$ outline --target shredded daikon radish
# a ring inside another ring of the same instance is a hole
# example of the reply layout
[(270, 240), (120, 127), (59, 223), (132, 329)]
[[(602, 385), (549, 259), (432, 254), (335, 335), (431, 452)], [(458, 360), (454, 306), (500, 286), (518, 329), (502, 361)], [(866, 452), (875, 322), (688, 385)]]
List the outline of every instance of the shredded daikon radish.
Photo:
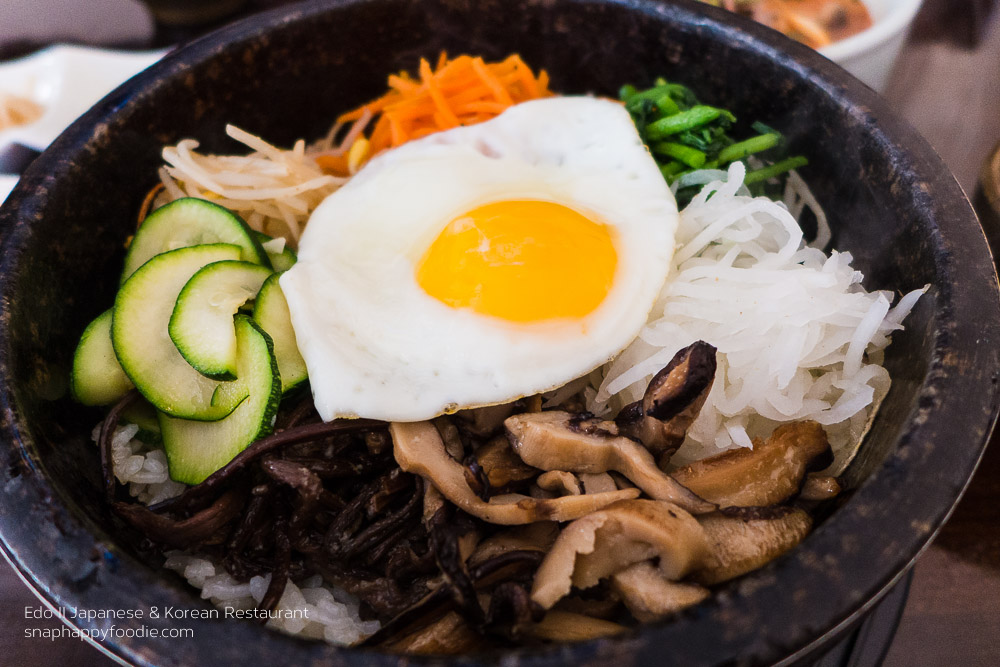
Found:
[(160, 170), (160, 178), (165, 187), (157, 205), (188, 196), (208, 199), (241, 215), (252, 228), (275, 237), (282, 237), (292, 244), (296, 243), (311, 213), (321, 201), (347, 180), (324, 173), (316, 164), (315, 157), (324, 152), (340, 150), (331, 148), (337, 128), (324, 140), (313, 146), (308, 146), (301, 139), (289, 150), (276, 147), (253, 135), (233, 126), (226, 126), (227, 134), (254, 151), (246, 156), (210, 155), (197, 153), (198, 142), (192, 139), (181, 140), (177, 145), (163, 148), (163, 157), (168, 166)]
[[(851, 267), (851, 254), (804, 246), (800, 227), (786, 204), (750, 196), (743, 184), (745, 166), (733, 162), (725, 179), (714, 177), (681, 213), (672, 270), (639, 338), (591, 378), (591, 391), (585, 393), (588, 409), (598, 415), (613, 416), (625, 405), (641, 398), (649, 379), (681, 349), (700, 339), (717, 346), (718, 373), (710, 395), (673, 462), (679, 463), (702, 458), (736, 446), (750, 446), (753, 438), (766, 437), (779, 423), (812, 418), (823, 425), (840, 460), (861, 439), (869, 414), (889, 389), (889, 375), (878, 363), (892, 331), (901, 329), (901, 322), (926, 288), (909, 293), (892, 309), (893, 293), (886, 291), (867, 292), (860, 284), (863, 276)], [(786, 195), (799, 213), (808, 205), (820, 221), (819, 241), (830, 238), (824, 215), (800, 178)]]

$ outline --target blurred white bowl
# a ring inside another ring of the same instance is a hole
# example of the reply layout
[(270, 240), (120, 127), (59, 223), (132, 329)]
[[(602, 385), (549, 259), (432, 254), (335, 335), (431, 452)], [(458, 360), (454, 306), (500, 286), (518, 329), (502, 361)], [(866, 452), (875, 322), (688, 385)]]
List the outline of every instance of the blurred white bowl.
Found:
[(862, 32), (819, 49), (820, 53), (834, 61), (875, 90), (880, 92), (884, 90), (893, 65), (905, 40), (908, 29), (921, 5), (922, 0), (863, 0), (872, 15), (873, 25)]
[(0, 64), (0, 91), (30, 99), (44, 109), (42, 116), (33, 122), (0, 131), (0, 147), (12, 142), (17, 142), (40, 151), (44, 150), (69, 124), (117, 86), (161, 58), (166, 51), (127, 52), (68, 45), (55, 45), (20, 59)]

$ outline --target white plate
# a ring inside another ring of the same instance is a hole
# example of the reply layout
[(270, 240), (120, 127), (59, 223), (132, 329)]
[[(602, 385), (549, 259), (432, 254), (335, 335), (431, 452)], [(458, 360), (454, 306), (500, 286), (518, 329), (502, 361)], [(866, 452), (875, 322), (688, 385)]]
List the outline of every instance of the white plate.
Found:
[[(42, 151), (71, 123), (117, 86), (162, 58), (166, 51), (126, 52), (57, 44), (24, 58), (0, 65), (0, 91), (29, 98), (44, 108), (43, 115), (34, 122), (0, 131), (0, 150), (15, 142)], [(0, 204), (4, 201), (18, 181), (18, 176), (0, 174)]]
[(0, 204), (2, 204), (19, 180), (19, 177), (5, 174), (0, 174)]
[(57, 44), (25, 58), (0, 65), (0, 91), (29, 98), (44, 108), (43, 116), (32, 123), (0, 131), (0, 148), (12, 142), (17, 142), (42, 151), (72, 122), (117, 86), (160, 59), (166, 51), (144, 52), (124, 52)]

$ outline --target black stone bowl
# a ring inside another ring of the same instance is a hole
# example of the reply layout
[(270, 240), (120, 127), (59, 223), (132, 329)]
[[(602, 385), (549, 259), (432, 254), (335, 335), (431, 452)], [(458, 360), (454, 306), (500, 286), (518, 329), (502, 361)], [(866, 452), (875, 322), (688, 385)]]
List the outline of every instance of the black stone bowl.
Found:
[[(690, 84), (702, 100), (735, 109), (742, 119), (759, 119), (788, 133), (791, 151), (809, 156), (805, 175), (833, 221), (835, 248), (852, 251), (869, 287), (904, 291), (931, 285), (886, 354), (894, 385), (846, 478), (850, 493), (800, 547), (667, 623), (650, 625), (626, 637), (462, 659), (467, 663), (508, 658), (509, 663), (751, 665), (807, 661), (853, 625), (903, 574), (946, 519), (975, 467), (997, 416), (1000, 315), (997, 280), (984, 235), (961, 189), (933, 151), (874, 94), (835, 65), (775, 33), (690, 1), (671, 4), (634, 0), (349, 0), (299, 5), (250, 18), (186, 46), (112, 93), (62, 135), (28, 171), (0, 213), (0, 390), (2, 443), (0, 530), (6, 555), (44, 599), (72, 614), (78, 609), (144, 612), (144, 619), (72, 618), (72, 624), (93, 633), (117, 628), (99, 643), (115, 656), (140, 665), (279, 663), (391, 664), (400, 658), (292, 639), (241, 620), (163, 620), (165, 609), (208, 609), (191, 588), (129, 549), (100, 495), (98, 455), (89, 434), (100, 413), (75, 406), (65, 395), (70, 357), (84, 324), (111, 304), (128, 235), (144, 193), (153, 185), (161, 146), (195, 136), (209, 152), (237, 149), (223, 134), (228, 122), (282, 144), (323, 134), (336, 114), (380, 93), (387, 75), (446, 49), (497, 58), (518, 50), (534, 66), (547, 68), (560, 92), (613, 94), (624, 81), (646, 84), (659, 74)], [(192, 639), (143, 636), (168, 627), (192, 629)]]

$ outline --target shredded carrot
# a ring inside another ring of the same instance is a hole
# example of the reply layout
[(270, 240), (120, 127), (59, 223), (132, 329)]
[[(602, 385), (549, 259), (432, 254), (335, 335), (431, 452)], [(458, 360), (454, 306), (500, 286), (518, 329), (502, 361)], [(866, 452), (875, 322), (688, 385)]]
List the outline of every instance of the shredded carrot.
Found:
[[(482, 122), (495, 117), (514, 104), (551, 95), (548, 89), (549, 77), (543, 69), (536, 75), (516, 53), (497, 63), (487, 63), (480, 57), (461, 55), (451, 59), (442, 51), (433, 68), (427, 60), (421, 59), (416, 78), (405, 72), (388, 76), (388, 91), (383, 95), (339, 117), (337, 122), (348, 123), (356, 122), (369, 112), (373, 117), (368, 125), (369, 157), (380, 152), (445, 129)], [(325, 171), (341, 175), (347, 172), (346, 156), (335, 157), (326, 155), (317, 158), (317, 164)]]
[(330, 155), (326, 154), (318, 156), (315, 159), (317, 165), (326, 172), (338, 176), (345, 176), (349, 175), (348, 160), (348, 154), (346, 151), (341, 155)]
[(161, 183), (157, 183), (146, 195), (141, 205), (140, 210), (138, 215), (137, 226), (142, 224), (152, 207), (153, 202), (159, 193), (165, 189), (165, 186)]

